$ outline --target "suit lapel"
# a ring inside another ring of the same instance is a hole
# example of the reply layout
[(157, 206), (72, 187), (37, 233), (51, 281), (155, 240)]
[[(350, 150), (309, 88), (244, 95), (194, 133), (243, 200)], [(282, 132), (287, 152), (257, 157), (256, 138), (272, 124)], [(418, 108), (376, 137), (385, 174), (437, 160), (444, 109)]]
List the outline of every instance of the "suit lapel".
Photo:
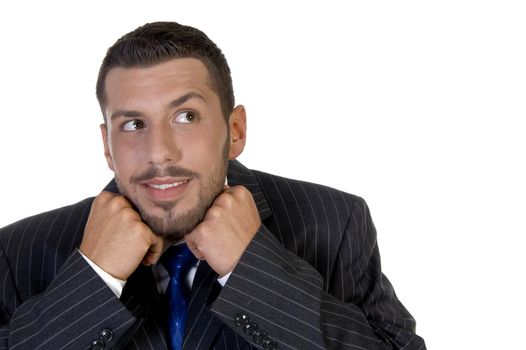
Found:
[[(225, 325), (215, 314), (211, 312), (209, 306), (217, 297), (221, 290), (221, 288), (217, 281), (218, 276), (205, 261), (201, 261), (194, 278), (189, 306), (183, 349), (210, 349)], [(230, 186), (243, 185), (251, 192), (256, 204), (262, 222), (271, 216), (271, 210), (261, 188), (258, 180), (251, 171), (235, 160), (229, 162), (228, 175), (228, 182)]]
[(220, 287), (217, 281), (217, 275), (205, 261), (201, 261), (193, 281), (191, 297), (189, 304), (187, 321), (186, 325), (185, 340), (183, 345), (183, 349), (209, 349), (223, 326), (223, 323), (210, 311), (209, 307), (210, 303), (214, 301), (220, 291)]
[[(139, 334), (134, 340), (136, 344), (146, 342), (153, 345), (155, 349), (167, 349), (166, 336), (167, 310), (160, 295), (158, 294), (156, 284), (151, 267), (140, 265), (134, 273), (129, 278), (123, 290), (121, 300), (129, 311), (138, 319), (137, 328), (143, 327), (144, 332), (129, 332), (132, 334)], [(148, 339), (144, 339), (144, 334), (146, 334)]]
[[(201, 261), (194, 278), (186, 325), (183, 349), (191, 350), (211, 348), (213, 343), (224, 326), (223, 322), (210, 311), (209, 305), (215, 300), (221, 289), (217, 281), (217, 275), (205, 261)], [(145, 334), (163, 333), (161, 337), (155, 338), (154, 349), (167, 349), (165, 337), (167, 318), (167, 311), (158, 293), (151, 268), (140, 266), (127, 282), (121, 299), (127, 308), (144, 320)], [(228, 182), (230, 186), (242, 185), (250, 191), (256, 204), (262, 222), (269, 218), (272, 213), (258, 180), (254, 173), (237, 161), (229, 161), (228, 174)], [(114, 179), (106, 186), (105, 190), (110, 192), (119, 193)]]

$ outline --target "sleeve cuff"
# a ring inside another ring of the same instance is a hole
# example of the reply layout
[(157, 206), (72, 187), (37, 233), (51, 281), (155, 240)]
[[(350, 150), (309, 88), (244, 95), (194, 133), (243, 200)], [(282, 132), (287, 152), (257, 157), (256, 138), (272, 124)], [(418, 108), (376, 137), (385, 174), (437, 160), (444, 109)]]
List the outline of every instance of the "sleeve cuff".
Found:
[[(122, 293), (126, 281), (121, 280), (116, 278), (112, 276), (102, 269), (92, 261), (79, 250), (78, 251), (80, 254), (93, 269), (119, 299)], [(228, 277), (230, 275), (224, 277)], [(226, 279), (225, 282), (226, 284)]]

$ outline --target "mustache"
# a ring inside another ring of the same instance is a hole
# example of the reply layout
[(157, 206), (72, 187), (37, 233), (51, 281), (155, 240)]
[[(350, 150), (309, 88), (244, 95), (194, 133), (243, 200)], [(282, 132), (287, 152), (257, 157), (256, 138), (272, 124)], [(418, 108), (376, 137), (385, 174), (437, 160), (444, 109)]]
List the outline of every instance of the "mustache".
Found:
[(188, 169), (176, 166), (168, 166), (163, 168), (152, 166), (141, 173), (132, 177), (131, 180), (132, 183), (140, 184), (141, 183), (152, 179), (156, 177), (180, 177), (195, 178), (199, 178), (199, 174), (195, 172)]

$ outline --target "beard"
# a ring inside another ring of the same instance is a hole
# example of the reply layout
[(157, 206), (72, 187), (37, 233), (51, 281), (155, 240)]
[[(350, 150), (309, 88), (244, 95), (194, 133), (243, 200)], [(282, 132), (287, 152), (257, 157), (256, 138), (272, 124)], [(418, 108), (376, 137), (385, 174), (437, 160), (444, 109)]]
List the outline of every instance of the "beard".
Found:
[(150, 228), (154, 234), (174, 242), (182, 240), (186, 234), (192, 231), (203, 219), (206, 213), (216, 198), (224, 189), (228, 165), (228, 149), (229, 141), (226, 141), (221, 162), (213, 169), (210, 172), (206, 179), (202, 179), (202, 176), (190, 170), (176, 166), (168, 166), (164, 168), (155, 167), (151, 167), (141, 174), (131, 178), (130, 183), (138, 185), (142, 182), (146, 181), (157, 176), (188, 177), (193, 180), (201, 180), (202, 185), (199, 190), (197, 203), (194, 207), (177, 213), (174, 209), (179, 200), (171, 201), (157, 201), (152, 203), (162, 211), (162, 215), (154, 215), (150, 213), (135, 199), (130, 195), (117, 176), (115, 178), (117, 186), (122, 195), (126, 197), (135, 207), (139, 213), (142, 219)]

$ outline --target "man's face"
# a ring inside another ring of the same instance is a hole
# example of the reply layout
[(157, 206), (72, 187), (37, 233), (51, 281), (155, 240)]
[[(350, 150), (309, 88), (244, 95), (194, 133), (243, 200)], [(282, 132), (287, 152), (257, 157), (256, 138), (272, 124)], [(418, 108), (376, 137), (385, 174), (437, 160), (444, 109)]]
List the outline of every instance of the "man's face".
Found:
[[(106, 80), (106, 90), (107, 104), (105, 108), (106, 124), (101, 126), (108, 165), (114, 172), (119, 189), (139, 210), (143, 219), (156, 234), (175, 240), (181, 239), (199, 223), (215, 198), (223, 190), (226, 174), (228, 158), (234, 158), (241, 153), (244, 145), (244, 109), (237, 106), (230, 118), (230, 134), (221, 109), (219, 98), (212, 88), (207, 69), (201, 61), (190, 57), (172, 60), (147, 68), (114, 68), (109, 71)], [(243, 139), (242, 145), (237, 141)], [(243, 120), (239, 124), (241, 114)]]

